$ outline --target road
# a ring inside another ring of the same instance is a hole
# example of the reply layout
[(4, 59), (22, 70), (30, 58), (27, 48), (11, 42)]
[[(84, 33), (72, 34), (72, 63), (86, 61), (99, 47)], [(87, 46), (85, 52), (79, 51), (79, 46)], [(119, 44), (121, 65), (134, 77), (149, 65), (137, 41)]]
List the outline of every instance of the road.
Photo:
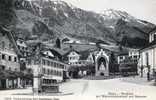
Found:
[(71, 81), (64, 84), (62, 84), (62, 86), (60, 88), (63, 93), (72, 94), (76, 96), (100, 96), (105, 95), (110, 96), (114, 95), (123, 96), (127, 95), (130, 96), (139, 96), (137, 97), (142, 99), (149, 100), (154, 100), (150, 98), (156, 98), (156, 86), (146, 85), (141, 83), (141, 84), (138, 83), (136, 84), (133, 79), (129, 78), (129, 80), (127, 79), (119, 79), (101, 80), (85, 80), (81, 79), (77, 80), (71, 80)]
[[(137, 100), (154, 100), (155, 97), (156, 99), (156, 86), (153, 86), (149, 84), (145, 84), (145, 81), (140, 80), (136, 78), (116, 78), (118, 79), (100, 80), (94, 80), (76, 79), (72, 79), (67, 82), (61, 84), (60, 87), (60, 91), (61, 91), (60, 95), (63, 96), (67, 96), (65, 97), (72, 96), (88, 96), (101, 97), (105, 95), (106, 96), (117, 96), (119, 99), (119, 96), (133, 96), (140, 98)], [(7, 90), (2, 90), (0, 91), (0, 95), (21, 95), (19, 96), (26, 95), (32, 95), (32, 90), (30, 87), (29, 89), (25, 89)], [(134, 99), (129, 99), (132, 100), (136, 100)], [(50, 94), (47, 96), (51, 96)], [(45, 96), (40, 96), (43, 97)], [(125, 100), (127, 99), (122, 99)], [(144, 85), (143, 83), (144, 81)], [(113, 100), (112, 98), (111, 100)]]

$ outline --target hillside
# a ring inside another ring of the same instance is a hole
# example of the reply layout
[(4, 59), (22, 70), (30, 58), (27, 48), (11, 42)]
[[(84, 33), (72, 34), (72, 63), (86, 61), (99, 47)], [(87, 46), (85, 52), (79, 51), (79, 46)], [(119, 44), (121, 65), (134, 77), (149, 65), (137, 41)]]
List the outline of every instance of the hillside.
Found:
[(145, 45), (147, 43), (148, 39), (148, 33), (155, 25), (146, 21), (141, 20), (137, 19), (130, 15), (126, 12), (110, 9), (104, 11), (101, 14), (89, 11), (86, 11), (79, 8), (77, 8), (72, 5), (62, 1), (35, 0), (31, 1), (19, 0), (14, 0), (16, 1), (15, 6), (16, 22), (17, 22), (13, 30), (16, 32), (16, 36), (19, 37), (19, 36), (24, 38), (27, 40), (40, 39), (38, 40), (54, 42), (54, 40), (58, 37), (62, 39), (66, 38), (70, 39), (79, 40), (87, 43), (89, 42), (93, 42), (97, 43), (97, 42), (116, 45), (121, 45), (129, 47), (141, 47)]

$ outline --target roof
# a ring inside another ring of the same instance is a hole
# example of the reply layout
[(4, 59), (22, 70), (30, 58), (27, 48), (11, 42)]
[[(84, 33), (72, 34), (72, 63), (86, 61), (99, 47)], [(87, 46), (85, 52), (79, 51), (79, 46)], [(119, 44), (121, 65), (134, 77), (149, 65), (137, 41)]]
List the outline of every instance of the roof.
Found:
[(156, 32), (156, 25), (150, 32), (149, 30), (149, 34), (151, 34), (155, 32)]
[(145, 46), (144, 48), (140, 49), (140, 51), (142, 51), (146, 49), (149, 49), (156, 46), (156, 40), (153, 41)]
[(80, 60), (86, 60), (90, 54), (90, 52), (86, 50), (87, 51), (81, 51), (80, 53), (81, 57), (80, 55)]
[(128, 55), (128, 52), (122, 52), (117, 55), (119, 56), (124, 56)]
[(27, 47), (27, 45), (25, 41), (21, 39), (17, 39), (17, 41), (16, 42), (18, 46)]
[(66, 52), (63, 56), (66, 57), (72, 52), (77, 52), (75, 53), (80, 54), (80, 52), (78, 52), (78, 51), (74, 49), (70, 49), (70, 50)]
[[(148, 49), (154, 46), (156, 46), (156, 40), (152, 41), (152, 42), (148, 44), (144, 47), (141, 49), (139, 50), (142, 51), (146, 49)], [(149, 34), (152, 34), (156, 32), (156, 25), (150, 32), (149, 30)]]
[(18, 48), (17, 44), (14, 37), (13, 38), (13, 34), (10, 32), (11, 31), (6, 28), (2, 26), (0, 26), (0, 32), (5, 33), (6, 33), (11, 42), (12, 43), (16, 53), (21, 56), (22, 54)]

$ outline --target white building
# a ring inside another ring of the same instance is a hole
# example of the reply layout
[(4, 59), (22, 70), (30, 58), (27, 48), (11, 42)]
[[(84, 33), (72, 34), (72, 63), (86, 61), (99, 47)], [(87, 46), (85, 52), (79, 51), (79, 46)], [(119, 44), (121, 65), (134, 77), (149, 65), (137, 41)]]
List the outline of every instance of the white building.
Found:
[(140, 56), (139, 51), (139, 49), (130, 49), (126, 52), (120, 53), (117, 58), (118, 65), (119, 64), (120, 64), (126, 59), (130, 59), (135, 62), (137, 62), (138, 61)]
[(139, 51), (139, 49), (130, 49), (128, 53), (128, 56), (133, 60), (136, 62), (138, 61), (140, 56)]
[(11, 32), (5, 28), (4, 27), (0, 27), (0, 74), (1, 72), (0, 77), (0, 88), (19, 88), (20, 86), (20, 79), (19, 77), (21, 76), (15, 76), (14, 74), (10, 74), (11, 71), (11, 73), (16, 72), (16, 73), (20, 72), (19, 56), (21, 56), (21, 54), (18, 48), (15, 40)]
[(141, 66), (145, 69), (146, 68), (147, 70), (147, 66), (151, 66), (150, 67), (151, 72), (153, 69), (156, 69), (156, 28), (155, 28), (150, 32), (149, 37), (149, 44), (147, 46), (140, 50), (140, 55), (139, 64), (140, 68)]
[(128, 56), (128, 53), (121, 53), (117, 56), (117, 60), (118, 64), (122, 63)]
[(28, 47), (25, 41), (24, 40), (19, 38), (19, 39), (16, 40), (17, 45), (19, 49), (23, 55), (24, 57), (28, 56), (28, 52), (29, 53)]
[(72, 50), (70, 51), (66, 54), (68, 58), (68, 64), (74, 66), (84, 66), (89, 64), (93, 64), (94, 62), (92, 53), (87, 52), (89, 51), (85, 52), (86, 51), (82, 52), (77, 52), (76, 50)]
[(79, 62), (80, 57), (79, 53), (74, 50), (70, 51), (72, 52), (69, 52), (68, 56), (67, 54), (68, 58), (68, 64), (73, 65), (77, 65)]
[[(34, 82), (33, 87), (34, 87), (34, 91), (37, 91), (38, 89), (44, 91), (49, 91), (58, 92), (58, 83), (62, 82), (63, 80), (64, 82), (64, 75), (67, 74), (68, 67), (69, 66), (58, 59), (59, 57), (56, 56), (56, 51), (54, 52), (53, 53), (51, 49), (42, 48), (42, 46), (41, 45), (36, 48), (36, 50), (35, 55), (33, 55), (28, 59), (27, 68), (31, 68), (33, 71), (34, 78)], [(41, 47), (42, 49), (42, 50), (40, 49)]]

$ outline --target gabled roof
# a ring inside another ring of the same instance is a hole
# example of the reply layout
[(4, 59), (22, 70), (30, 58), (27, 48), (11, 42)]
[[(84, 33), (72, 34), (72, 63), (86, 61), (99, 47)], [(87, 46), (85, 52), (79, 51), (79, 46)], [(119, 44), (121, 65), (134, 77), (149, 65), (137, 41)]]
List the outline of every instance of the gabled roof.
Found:
[(11, 31), (6, 28), (2, 26), (0, 26), (0, 32), (7, 34), (8, 37), (13, 45), (14, 49), (17, 54), (17, 55), (22, 56), (22, 54), (18, 48), (18, 47), (12, 33), (10, 32)]
[[(142, 51), (146, 49), (148, 49), (154, 46), (156, 46), (156, 40), (152, 41), (152, 42), (147, 44), (146, 46), (139, 50)], [(149, 34), (152, 34), (156, 32), (156, 25), (150, 32), (149, 30)]]
[(156, 32), (156, 25), (150, 32), (149, 30), (149, 34), (151, 34), (155, 32)]
[(66, 57), (72, 52), (77, 52), (75, 53), (80, 54), (80, 52), (79, 52), (74, 49), (70, 49), (69, 51), (64, 54), (64, 57)]
[(153, 48), (151, 47), (156, 47), (156, 40), (153, 41), (144, 47), (145, 48), (140, 49), (140, 51), (142, 51), (146, 49)]
[(87, 51), (84, 51), (80, 52), (80, 60), (87, 60), (87, 59), (90, 54), (90, 52), (86, 50)]
[(128, 52), (122, 52), (117, 55), (119, 56), (124, 56), (128, 55)]

